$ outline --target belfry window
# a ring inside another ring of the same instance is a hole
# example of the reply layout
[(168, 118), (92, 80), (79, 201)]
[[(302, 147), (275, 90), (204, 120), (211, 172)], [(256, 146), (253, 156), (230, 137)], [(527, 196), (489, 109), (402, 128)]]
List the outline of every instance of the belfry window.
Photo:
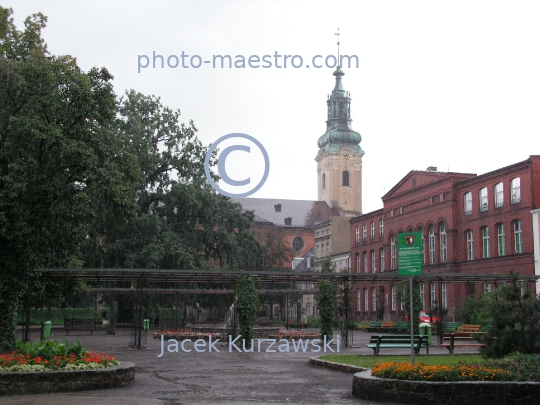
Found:
[(349, 186), (349, 172), (347, 171), (343, 171), (343, 181), (342, 185), (345, 186)]

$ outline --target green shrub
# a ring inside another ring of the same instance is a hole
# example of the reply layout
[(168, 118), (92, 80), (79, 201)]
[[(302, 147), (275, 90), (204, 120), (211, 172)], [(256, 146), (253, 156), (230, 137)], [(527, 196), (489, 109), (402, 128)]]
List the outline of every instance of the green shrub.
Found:
[(484, 362), (483, 364), (490, 367), (502, 369), (513, 373), (517, 381), (529, 381), (540, 382), (540, 354), (526, 354), (516, 353), (514, 354), (499, 360), (492, 360)]

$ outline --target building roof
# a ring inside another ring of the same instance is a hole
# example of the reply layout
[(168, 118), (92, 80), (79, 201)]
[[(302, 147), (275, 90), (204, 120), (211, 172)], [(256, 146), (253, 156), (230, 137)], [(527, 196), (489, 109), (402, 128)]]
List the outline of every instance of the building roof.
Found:
[[(249, 211), (254, 211), (255, 215), (255, 219), (257, 223), (271, 223), (278, 226), (307, 227), (311, 229), (316, 222), (327, 221), (333, 216), (339, 216), (339, 212), (330, 208), (327, 203), (323, 201), (301, 200), (278, 199), (258, 198), (230, 198), (233, 202), (241, 204), (244, 210)], [(290, 218), (290, 225), (285, 223), (287, 218)]]

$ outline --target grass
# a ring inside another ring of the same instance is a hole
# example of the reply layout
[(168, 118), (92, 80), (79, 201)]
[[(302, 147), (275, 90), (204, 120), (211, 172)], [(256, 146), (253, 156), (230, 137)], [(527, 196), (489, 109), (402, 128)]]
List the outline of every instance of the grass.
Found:
[[(323, 360), (362, 367), (371, 368), (377, 363), (392, 362), (410, 362), (410, 356), (400, 356), (382, 355), (376, 356), (368, 355), (364, 356), (354, 355), (346, 355), (337, 354), (320, 357)], [(480, 355), (415, 355), (415, 364), (423, 363), (426, 365), (451, 365), (456, 364), (460, 361), (468, 363), (480, 363), (486, 360)]]

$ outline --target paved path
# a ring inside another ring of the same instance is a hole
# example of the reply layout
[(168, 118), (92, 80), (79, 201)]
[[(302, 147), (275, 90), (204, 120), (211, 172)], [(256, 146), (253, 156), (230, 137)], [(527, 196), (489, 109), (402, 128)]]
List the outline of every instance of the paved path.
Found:
[[(351, 396), (352, 374), (309, 367), (308, 360), (314, 353), (265, 353), (265, 344), (261, 344), (261, 353), (239, 353), (234, 350), (230, 353), (227, 346), (215, 345), (221, 353), (198, 353), (193, 350), (189, 353), (182, 352), (174, 353), (165, 352), (162, 357), (158, 357), (161, 351), (160, 341), (149, 336), (146, 350), (135, 350), (127, 348), (130, 338), (128, 331), (121, 331), (115, 336), (109, 336), (99, 331), (90, 336), (83, 332), (71, 335), (70, 340), (79, 339), (87, 350), (102, 351), (113, 354), (120, 360), (135, 362), (137, 366), (136, 382), (125, 387), (114, 389), (71, 393), (2, 397), (2, 405), (68, 405), (84, 405), (103, 404), (108, 405), (139, 404), (160, 405), (239, 404), (352, 404), (361, 405), (378, 403), (362, 401)], [(355, 354), (373, 354), (372, 350), (365, 347), (370, 334), (355, 331), (355, 348), (342, 349), (341, 352)], [(408, 349), (391, 349), (384, 354), (409, 354)], [(62, 330), (53, 330), (53, 339), (66, 339)], [(448, 353), (445, 348), (431, 347), (430, 353)]]

